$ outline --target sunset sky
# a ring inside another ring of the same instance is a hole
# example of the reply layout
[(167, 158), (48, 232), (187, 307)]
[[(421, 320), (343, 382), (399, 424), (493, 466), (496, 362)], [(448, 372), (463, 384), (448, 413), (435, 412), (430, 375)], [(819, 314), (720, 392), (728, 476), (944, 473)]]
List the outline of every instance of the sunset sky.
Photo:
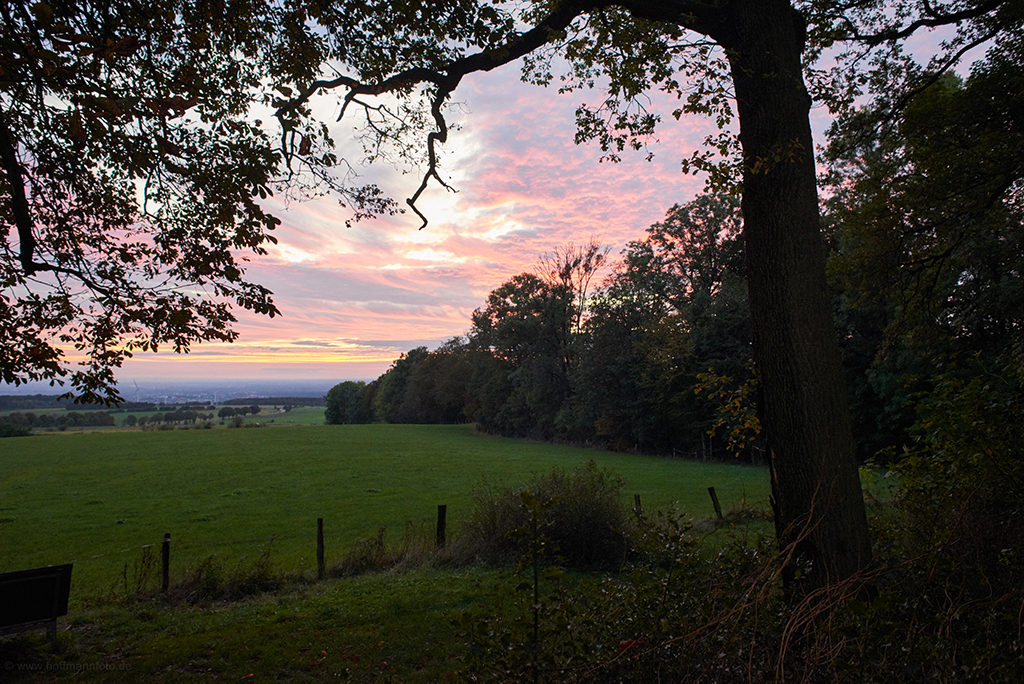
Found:
[[(621, 164), (599, 163), (599, 146), (573, 144), (575, 107), (597, 92), (566, 95), (520, 82), (517, 67), (465, 79), (452, 100), (464, 104), (464, 113), (452, 119), (463, 128), (450, 134), (442, 169), (459, 193), (453, 194), (433, 183), (418, 204), (431, 221), (429, 227), (418, 231), (419, 219), (411, 213), (345, 225), (346, 211), (330, 200), (292, 204), (280, 210), (279, 244), (249, 266), (248, 276), (272, 289), (283, 316), (270, 319), (238, 311), (240, 339), (232, 344), (201, 344), (184, 357), (168, 352), (136, 355), (118, 375), (122, 383), (134, 378), (292, 378), (374, 379), (400, 354), (418, 345), (434, 346), (469, 329), (471, 312), (482, 305), (490, 291), (513, 275), (532, 268), (541, 255), (567, 243), (582, 244), (594, 237), (617, 255), (627, 241), (641, 237), (646, 227), (662, 219), (670, 205), (689, 201), (702, 189), (702, 180), (681, 174), (680, 162), (713, 128), (701, 119), (678, 122), (669, 117), (652, 148), (654, 160), (646, 163), (643, 153), (626, 154)], [(420, 177), (385, 166), (363, 169), (363, 179), (374, 181), (401, 200), (415, 192)], [(345, 136), (338, 126), (338, 144)]]
[[(651, 101), (649, 109), (662, 114), (663, 123), (649, 149), (656, 156), (648, 163), (645, 153), (624, 153), (622, 163), (597, 163), (602, 153), (597, 145), (574, 145), (575, 110), (582, 102), (599, 102), (600, 91), (567, 94), (521, 83), (518, 64), (494, 71), (465, 78), (451, 100), (462, 107), (449, 121), (462, 127), (450, 133), (441, 170), (458, 192), (454, 195), (433, 182), (417, 204), (432, 222), (424, 231), (412, 212), (344, 226), (349, 214), (333, 200), (271, 205), (283, 222), (268, 255), (252, 260), (247, 276), (271, 289), (283, 316), (272, 319), (237, 310), (239, 339), (234, 344), (208, 343), (194, 346), (188, 355), (139, 353), (117, 374), (123, 385), (143, 378), (372, 380), (382, 374), (401, 353), (422, 344), (430, 348), (469, 329), (471, 312), (483, 304), (488, 293), (510, 277), (532, 268), (542, 254), (571, 243), (579, 246), (592, 238), (610, 247), (616, 259), (627, 241), (641, 238), (649, 225), (663, 219), (671, 205), (690, 201), (704, 188), (702, 179), (682, 174), (680, 164), (713, 130), (713, 123), (699, 117), (675, 121), (670, 114), (677, 101)], [(401, 202), (415, 191), (421, 176), (382, 165), (360, 170), (364, 181), (375, 182)], [(356, 162), (359, 146), (351, 140), (351, 117), (334, 127), (341, 155)], [(812, 122), (818, 144), (829, 121), (826, 109), (812, 109)], [(322, 116), (332, 122), (337, 109), (336, 97), (324, 97)]]

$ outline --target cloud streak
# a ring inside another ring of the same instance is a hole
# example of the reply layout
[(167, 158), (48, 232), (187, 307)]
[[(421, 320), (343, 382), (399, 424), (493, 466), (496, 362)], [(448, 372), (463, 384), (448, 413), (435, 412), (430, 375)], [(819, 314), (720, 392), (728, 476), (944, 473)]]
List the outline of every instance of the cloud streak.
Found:
[[(338, 379), (375, 379), (401, 353), (420, 345), (432, 347), (469, 329), (471, 312), (484, 303), (488, 292), (513, 275), (532, 268), (542, 254), (569, 243), (582, 244), (594, 238), (618, 252), (628, 240), (636, 239), (674, 203), (687, 202), (702, 189), (702, 181), (682, 175), (679, 164), (712, 129), (704, 120), (666, 120), (650, 148), (654, 161), (644, 162), (644, 153), (624, 154), (621, 164), (597, 163), (602, 152), (595, 146), (574, 146), (575, 110), (582, 98), (520, 83), (516, 69), (467, 78), (454, 97), (464, 100), (463, 112), (451, 119), (462, 127), (450, 134), (442, 169), (458, 192), (452, 193), (433, 183), (418, 204), (431, 221), (424, 230), (411, 212), (345, 226), (348, 212), (329, 199), (273, 206), (283, 221), (277, 232), (279, 243), (249, 265), (247, 276), (271, 288), (283, 316), (270, 319), (237, 311), (240, 339), (234, 344), (202, 344), (185, 357), (167, 353), (140, 355), (129, 361), (120, 377), (328, 377)], [(386, 168), (367, 170), (365, 180), (375, 181), (399, 199), (411, 195), (420, 178)], [(651, 102), (669, 112), (673, 102)]]

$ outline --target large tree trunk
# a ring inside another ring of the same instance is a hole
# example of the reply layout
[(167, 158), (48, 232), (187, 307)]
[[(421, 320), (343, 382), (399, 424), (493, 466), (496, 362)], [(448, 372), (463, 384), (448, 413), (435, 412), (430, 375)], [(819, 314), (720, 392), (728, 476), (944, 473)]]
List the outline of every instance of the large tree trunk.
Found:
[(786, 577), (788, 588), (821, 586), (847, 577), (866, 566), (871, 554), (865, 510), (856, 464), (844, 380), (826, 285), (809, 112), (811, 101), (803, 82), (800, 58), (804, 45), (804, 21), (786, 0), (740, 0), (731, 4), (731, 22), (719, 40), (728, 51), (734, 82), (745, 167), (742, 203), (755, 357), (761, 380), (763, 425), (771, 457), (771, 473), (776, 532), (782, 546), (794, 552)]

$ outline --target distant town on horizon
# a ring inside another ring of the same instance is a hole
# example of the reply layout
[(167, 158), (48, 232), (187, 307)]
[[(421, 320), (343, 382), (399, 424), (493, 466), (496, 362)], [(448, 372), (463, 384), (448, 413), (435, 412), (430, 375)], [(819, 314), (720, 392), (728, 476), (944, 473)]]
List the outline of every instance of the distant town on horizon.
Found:
[[(284, 379), (188, 379), (142, 378), (123, 380), (118, 385), (124, 399), (131, 402), (182, 403), (192, 401), (203, 401), (211, 403), (221, 403), (232, 399), (288, 396), (293, 397), (322, 397), (334, 386), (346, 378)], [(33, 382), (17, 386), (0, 384), (0, 395), (16, 396), (64, 394), (68, 388), (57, 385), (52, 386), (47, 382)]]

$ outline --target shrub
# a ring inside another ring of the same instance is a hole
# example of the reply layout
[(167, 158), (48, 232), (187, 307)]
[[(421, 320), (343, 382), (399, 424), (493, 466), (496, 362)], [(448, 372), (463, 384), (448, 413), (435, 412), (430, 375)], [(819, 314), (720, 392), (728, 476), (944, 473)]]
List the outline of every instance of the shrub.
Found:
[[(892, 468), (900, 480), (899, 506), (908, 517), (904, 522), (914, 530), (904, 541), (915, 546), (908, 551), (916, 553), (954, 544), (959, 554), (973, 562), (984, 557), (986, 566), (998, 561), (995, 556), (1007, 550), (1022, 551), (1021, 521), (1024, 515), (1024, 400), (1008, 385), (996, 380), (976, 377), (968, 381), (942, 377), (932, 392), (922, 396), (918, 405), (918, 421), (914, 428), (916, 443)], [(1024, 555), (1018, 555), (1015, 564), (1024, 563)]]
[[(898, 681), (970, 681), (1019, 682), (1024, 676), (1024, 643), (1021, 639), (1021, 612), (1024, 601), (1021, 429), (1024, 406), (1016, 392), (972, 380), (944, 380), (920, 402), (919, 443), (895, 468), (903, 482), (898, 497), (874, 518), (876, 563), (866, 572), (789, 603), (779, 582), (785, 558), (770, 538), (749, 540), (731, 536), (708, 546), (674, 515), (656, 514), (640, 521), (632, 555), (625, 572), (576, 578), (553, 572), (519, 584), (519, 599), (487, 613), (466, 613), (457, 619), (470, 648), (470, 681), (516, 681), (831, 682), (857, 684)], [(513, 508), (488, 506), (486, 521), (494, 528)], [(493, 488), (482, 490), (486, 501), (502, 501)]]
[(625, 482), (621, 476), (598, 468), (592, 460), (569, 472), (557, 467), (548, 475), (535, 478), (524, 487), (494, 487), (483, 481), (473, 494), (473, 509), (456, 542), (461, 555), (498, 562), (520, 557), (528, 549), (528, 540), (513, 538), (512, 532), (528, 524), (531, 514), (524, 502), (520, 492), (525, 489), (537, 500), (547, 505), (541, 522), (543, 535), (549, 540), (562, 562), (571, 567), (580, 568), (618, 567), (622, 563), (629, 547), (629, 514), (622, 501), (622, 492)]
[(985, 374), (966, 379), (949, 375), (938, 378), (933, 390), (918, 397), (914, 444), (891, 468), (899, 483), (894, 505), (875, 519), (878, 599), (870, 603), (850, 603), (845, 630), (847, 636), (844, 662), (856, 669), (860, 681), (886, 681), (895, 675), (920, 681), (1020, 681), (1024, 673), (1024, 642), (1021, 638), (1021, 611), (1024, 604), (1024, 569), (1024, 403), (1017, 387), (1005, 379)]
[(0, 420), (0, 438), (9, 437), (13, 437), (28, 436), (32, 434), (31, 428), (26, 425), (8, 421), (9, 420)]
[[(470, 681), (519, 682), (758, 682), (779, 678), (775, 668), (787, 614), (777, 587), (781, 564), (772, 544), (726, 543), (716, 552), (709, 551), (677, 515), (658, 513), (640, 521), (636, 535), (638, 554), (625, 573), (576, 577), (549, 571), (542, 576), (539, 589), (526, 580), (518, 584), (518, 600), (505, 604), (504, 610), (483, 614), (465, 613), (456, 620), (468, 642)], [(787, 671), (781, 679), (798, 681), (803, 674)]]

